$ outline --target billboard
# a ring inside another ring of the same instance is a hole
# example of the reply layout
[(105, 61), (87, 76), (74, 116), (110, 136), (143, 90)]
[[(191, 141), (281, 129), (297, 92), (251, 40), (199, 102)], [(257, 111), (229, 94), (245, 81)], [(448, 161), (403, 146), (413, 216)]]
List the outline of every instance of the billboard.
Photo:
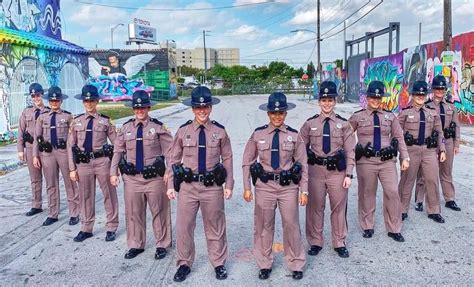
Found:
[(135, 24), (129, 24), (129, 39), (130, 41), (134, 41), (150, 43), (155, 43), (156, 41), (156, 29), (151, 27), (138, 24), (133, 23)]

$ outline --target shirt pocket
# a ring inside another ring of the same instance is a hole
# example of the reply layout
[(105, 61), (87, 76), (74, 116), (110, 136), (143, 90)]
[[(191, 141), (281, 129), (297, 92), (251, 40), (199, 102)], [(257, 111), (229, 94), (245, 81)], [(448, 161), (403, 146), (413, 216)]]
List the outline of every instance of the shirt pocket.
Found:
[(214, 139), (208, 142), (207, 145), (207, 150), (209, 151), (209, 155), (213, 158), (219, 158), (221, 154), (220, 143), (220, 139), (218, 138), (219, 139)]
[(382, 135), (386, 136), (390, 135), (391, 131), (391, 129), (392, 121), (386, 119), (382, 121), (381, 127)]
[(257, 145), (258, 156), (261, 162), (268, 162), (270, 154), (270, 144), (265, 142), (266, 143), (262, 143), (258, 142)]
[(343, 145), (344, 133), (342, 129), (343, 128), (337, 128), (333, 130), (331, 134), (331, 144), (333, 147), (336, 146), (341, 146)]
[(369, 136), (373, 135), (374, 127), (371, 121), (367, 120), (362, 120), (364, 121), (358, 121), (357, 126), (357, 133), (362, 135)]
[(310, 130), (309, 134), (310, 138), (310, 142), (311, 146), (315, 146), (319, 144), (317, 143), (321, 144), (322, 140), (322, 130), (320, 129), (316, 129), (314, 130)]
[(283, 152), (281, 153), (283, 161), (282, 160), (282, 164), (284, 164), (289, 161), (292, 161), (293, 155), (294, 157), (295, 144), (296, 143), (292, 142), (285, 141), (284, 143), (283, 141), (281, 148)]
[(74, 125), (73, 130), (76, 134), (78, 140), (83, 140), (85, 139), (86, 131), (86, 127), (81, 123), (80, 125), (76, 124)]
[(198, 154), (197, 143), (196, 139), (185, 139), (183, 142), (183, 156), (185, 157), (189, 157), (196, 156), (196, 158)]
[(127, 134), (124, 136), (125, 142), (125, 144), (127, 152), (128, 153), (136, 152), (135, 151), (137, 139), (135, 134)]

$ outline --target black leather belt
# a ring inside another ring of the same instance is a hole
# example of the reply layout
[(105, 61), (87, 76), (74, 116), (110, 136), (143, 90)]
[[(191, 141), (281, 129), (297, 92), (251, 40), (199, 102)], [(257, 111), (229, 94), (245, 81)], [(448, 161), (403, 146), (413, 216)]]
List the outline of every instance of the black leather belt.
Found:
[(192, 181), (195, 182), (202, 182), (200, 183), (204, 182), (204, 174), (193, 174), (192, 177)]
[(100, 151), (96, 152), (84, 152), (84, 154), (90, 158), (88, 159), (92, 159), (99, 158), (105, 156), (104, 152), (103, 151)]
[(280, 181), (280, 174), (278, 173), (266, 173), (267, 178), (270, 180), (276, 181)]

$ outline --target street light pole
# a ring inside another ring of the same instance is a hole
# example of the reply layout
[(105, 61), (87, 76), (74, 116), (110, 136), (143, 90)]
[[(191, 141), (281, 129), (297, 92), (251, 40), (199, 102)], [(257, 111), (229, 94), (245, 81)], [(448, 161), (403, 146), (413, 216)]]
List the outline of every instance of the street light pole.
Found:
[(124, 24), (122, 23), (118, 23), (120, 24), (117, 24), (113, 27), (111, 29), (111, 49), (115, 48), (114, 47), (114, 43), (113, 36), (114, 30), (118, 28), (120, 26), (124, 26)]

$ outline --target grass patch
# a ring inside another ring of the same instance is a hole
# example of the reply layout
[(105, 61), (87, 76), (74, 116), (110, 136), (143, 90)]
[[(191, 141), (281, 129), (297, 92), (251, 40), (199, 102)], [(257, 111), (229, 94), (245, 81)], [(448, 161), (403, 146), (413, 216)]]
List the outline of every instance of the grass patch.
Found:
[[(98, 111), (103, 114), (109, 116), (113, 120), (133, 115), (133, 109), (129, 107), (125, 107), (123, 103), (117, 102), (119, 103), (103, 102), (98, 105)], [(151, 107), (151, 110), (155, 110), (165, 108), (176, 104), (181, 101), (168, 101), (166, 102), (161, 102)]]

